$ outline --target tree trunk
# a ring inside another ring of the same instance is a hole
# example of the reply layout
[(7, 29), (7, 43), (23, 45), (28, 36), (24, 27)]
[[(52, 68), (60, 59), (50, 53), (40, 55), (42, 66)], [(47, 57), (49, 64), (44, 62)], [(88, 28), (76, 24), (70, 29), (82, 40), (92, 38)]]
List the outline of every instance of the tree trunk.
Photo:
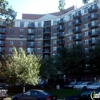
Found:
[(23, 92), (25, 92), (25, 84), (23, 84)]

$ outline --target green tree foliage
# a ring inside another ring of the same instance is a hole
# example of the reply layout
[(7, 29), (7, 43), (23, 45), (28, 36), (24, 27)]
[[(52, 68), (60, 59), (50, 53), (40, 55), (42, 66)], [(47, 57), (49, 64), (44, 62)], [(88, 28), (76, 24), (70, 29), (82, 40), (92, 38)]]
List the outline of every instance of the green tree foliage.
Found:
[(54, 62), (54, 58), (51, 57), (51, 58), (42, 59), (41, 62), (40, 75), (42, 78), (42, 79), (46, 79), (50, 77), (52, 75), (53, 76), (57, 75), (57, 71), (58, 71), (56, 67), (54, 66), (55, 60)]
[(60, 11), (64, 11), (65, 10), (64, 6), (65, 8), (65, 0), (59, 0), (59, 6), (58, 7)]
[[(24, 84), (29, 84), (36, 85), (38, 83), (39, 79), (39, 70), (41, 65), (40, 62), (41, 59), (36, 57), (36, 56), (31, 54), (27, 55), (26, 54), (26, 53), (21, 47), (19, 52), (15, 49), (17, 48), (14, 48), (13, 55), (10, 57), (9, 58), (6, 62), (6, 76), (7, 76), (6, 78), (8, 82), (12, 84), (17, 84), (15, 83), (26, 85)], [(25, 87), (24, 86), (23, 91), (25, 91)]]
[(6, 26), (12, 27), (10, 26), (13, 26), (14, 22), (15, 19), (17, 14), (13, 9), (10, 5), (9, 7), (9, 3), (5, 0), (0, 0), (0, 21), (1, 23), (3, 18), (4, 20), (5, 18)]
[(90, 68), (90, 72), (91, 70), (95, 75), (99, 75), (100, 77), (100, 42), (98, 42), (95, 46), (95, 48), (91, 50), (89, 57)]

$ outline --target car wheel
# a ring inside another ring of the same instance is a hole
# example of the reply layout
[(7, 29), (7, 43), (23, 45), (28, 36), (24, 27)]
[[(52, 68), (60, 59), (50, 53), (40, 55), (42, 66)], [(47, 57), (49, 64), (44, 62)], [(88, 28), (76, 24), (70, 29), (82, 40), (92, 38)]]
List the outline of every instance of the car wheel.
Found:
[(13, 100), (18, 100), (18, 98), (14, 98)]

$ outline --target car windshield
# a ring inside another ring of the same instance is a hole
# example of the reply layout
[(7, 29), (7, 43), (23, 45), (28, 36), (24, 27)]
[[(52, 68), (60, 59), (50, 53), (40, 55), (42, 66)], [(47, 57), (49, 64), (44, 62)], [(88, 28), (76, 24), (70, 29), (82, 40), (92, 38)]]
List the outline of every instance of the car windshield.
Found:
[(81, 84), (83, 85), (88, 84), (86, 83), (88, 82), (84, 82), (84, 83)]
[(76, 84), (76, 82), (72, 82), (69, 84), (73, 85), (71, 84)]
[(43, 90), (37, 90), (39, 91), (45, 95), (48, 95), (49, 93)]
[(99, 85), (100, 83), (100, 82), (96, 83), (91, 84), (93, 85)]

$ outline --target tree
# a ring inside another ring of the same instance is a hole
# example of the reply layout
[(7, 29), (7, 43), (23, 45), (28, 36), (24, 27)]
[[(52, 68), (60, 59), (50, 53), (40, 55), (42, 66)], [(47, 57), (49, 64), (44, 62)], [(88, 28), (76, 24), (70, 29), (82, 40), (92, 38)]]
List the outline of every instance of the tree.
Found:
[(9, 6), (9, 3), (5, 0), (0, 0), (0, 21), (1, 23), (3, 18), (4, 20), (5, 18), (6, 26), (9, 26), (10, 27), (14, 25), (14, 21), (16, 17), (17, 13), (13, 10), (11, 6)]
[(7, 82), (11, 83), (9, 84), (14, 84), (18, 83), (19, 84), (23, 84), (23, 92), (25, 92), (25, 85), (28, 84), (36, 85), (38, 83), (39, 79), (39, 69), (41, 65), (40, 62), (41, 58), (37, 58), (36, 56), (31, 54), (27, 55), (26, 54), (26, 53), (21, 47), (19, 53), (14, 46), (13, 52), (13, 55), (10, 57), (9, 58), (6, 62), (6, 76)]
[(57, 69), (54, 65), (54, 58), (52, 57), (44, 59), (41, 60), (40, 76), (44, 79), (47, 79), (51, 77), (49, 76), (53, 76), (57, 75), (58, 70)]
[(60, 11), (64, 11), (65, 9), (64, 8), (65, 4), (65, 0), (59, 0), (59, 6), (58, 7)]

